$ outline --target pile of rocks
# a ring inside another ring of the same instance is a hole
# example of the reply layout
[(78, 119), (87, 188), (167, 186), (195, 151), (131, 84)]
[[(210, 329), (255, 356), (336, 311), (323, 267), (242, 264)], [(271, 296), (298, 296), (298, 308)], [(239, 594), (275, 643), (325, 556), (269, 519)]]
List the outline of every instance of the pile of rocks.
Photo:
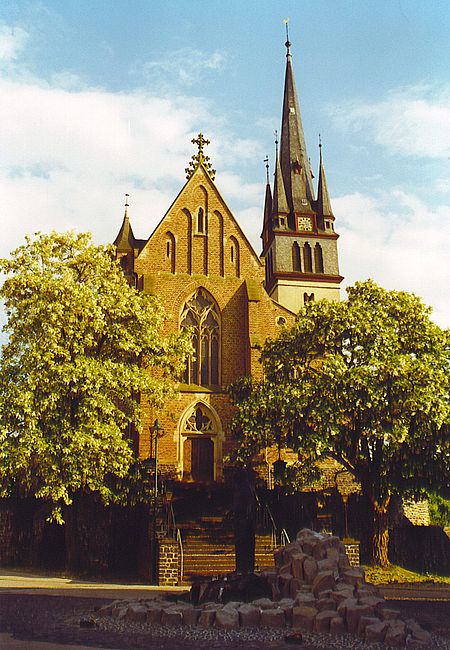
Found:
[(216, 602), (205, 602), (204, 597), (209, 591), (196, 588), (194, 602), (172, 602), (163, 599), (143, 600), (132, 602), (116, 601), (100, 609), (97, 615), (172, 626), (196, 626), (226, 630), (232, 630), (244, 627), (290, 628), (293, 638), (301, 638), (301, 631), (309, 633), (354, 634), (368, 643), (380, 642), (388, 646), (424, 647), (431, 643), (431, 636), (413, 620), (401, 620), (399, 611), (389, 608), (375, 586), (366, 582), (363, 569), (359, 567), (350, 567), (344, 546), (337, 537), (316, 533), (306, 528), (298, 533), (296, 541), (275, 552), (275, 566), (261, 571), (260, 578), (264, 587), (271, 589), (271, 597), (263, 597), (247, 602), (233, 600), (226, 603), (220, 602), (223, 591), (219, 589)]

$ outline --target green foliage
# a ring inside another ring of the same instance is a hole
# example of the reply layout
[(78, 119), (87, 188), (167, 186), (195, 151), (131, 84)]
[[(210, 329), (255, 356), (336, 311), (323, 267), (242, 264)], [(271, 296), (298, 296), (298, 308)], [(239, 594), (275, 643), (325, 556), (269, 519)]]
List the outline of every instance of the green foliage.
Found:
[(3, 346), (0, 370), (0, 488), (3, 495), (14, 491), (57, 502), (70, 503), (72, 495), (79, 489), (99, 492), (106, 501), (109, 497), (108, 476), (124, 477), (133, 459), (130, 443), (123, 433), (140, 427), (140, 410), (137, 395), (144, 394), (153, 405), (160, 407), (174, 392), (174, 380), (182, 371), (190, 345), (185, 335), (163, 335), (165, 316), (160, 302), (154, 297), (144, 295), (128, 285), (110, 247), (94, 246), (89, 234), (39, 234), (14, 251), (9, 259), (0, 260), (0, 268), (6, 278), (0, 292), (6, 308), (8, 342)]
[(450, 577), (444, 576), (418, 573), (390, 563), (387, 567), (377, 567), (365, 566), (366, 580), (371, 583), (377, 585), (397, 583), (395, 584), (419, 583), (450, 584)]
[(449, 491), (447, 488), (447, 495), (444, 496), (435, 492), (429, 492), (427, 497), (431, 524), (439, 526), (443, 528), (450, 528), (450, 504)]
[(414, 496), (427, 487), (439, 485), (449, 474), (449, 336), (430, 320), (429, 311), (416, 296), (403, 292), (387, 291), (368, 280), (348, 289), (348, 299), (344, 302), (309, 302), (299, 312), (294, 326), (282, 332), (279, 339), (266, 342), (261, 355), (266, 378), (260, 383), (246, 379), (231, 388), (231, 395), (239, 410), (234, 423), (234, 432), (239, 444), (237, 455), (244, 459), (270, 444), (286, 446), (312, 459), (316, 455), (329, 454), (343, 465), (360, 483), (363, 491), (378, 512), (385, 512), (393, 494)]

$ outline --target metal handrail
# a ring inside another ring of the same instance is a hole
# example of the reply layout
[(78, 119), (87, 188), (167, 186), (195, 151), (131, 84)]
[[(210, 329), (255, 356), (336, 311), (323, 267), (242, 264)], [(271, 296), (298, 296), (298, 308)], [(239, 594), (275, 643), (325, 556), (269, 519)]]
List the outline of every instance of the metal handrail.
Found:
[(290, 538), (285, 528), (283, 528), (280, 533), (280, 546), (285, 546), (288, 544), (290, 544)]
[(168, 536), (172, 537), (177, 543), (179, 548), (180, 554), (180, 583), (183, 579), (184, 573), (184, 551), (182, 538), (180, 530), (177, 526), (174, 509), (172, 503), (166, 504), (166, 516), (167, 532)]
[(278, 530), (274, 519), (271, 511), (269, 507), (266, 503), (261, 503), (260, 499), (259, 499), (258, 495), (255, 495), (257, 504), (260, 511), (264, 513), (264, 514), (268, 519), (271, 526), (271, 540), (272, 548), (276, 548), (278, 535), (277, 534)]
[(176, 531), (176, 540), (177, 540), (180, 552), (180, 582), (182, 582), (184, 574), (184, 552), (182, 538), (181, 533), (179, 528), (177, 528)]
[(176, 537), (176, 531), (177, 529), (175, 515), (172, 503), (170, 503), (167, 508), (166, 518), (168, 535), (170, 535), (174, 540)]

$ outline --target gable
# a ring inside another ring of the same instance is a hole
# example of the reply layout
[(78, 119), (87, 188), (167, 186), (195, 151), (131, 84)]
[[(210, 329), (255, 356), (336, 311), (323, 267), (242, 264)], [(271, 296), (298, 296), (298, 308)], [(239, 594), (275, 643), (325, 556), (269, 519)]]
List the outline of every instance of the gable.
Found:
[(136, 272), (141, 273), (169, 273), (226, 277), (248, 277), (261, 278), (263, 264), (232, 214), (204, 166), (199, 164), (147, 241), (136, 261)]

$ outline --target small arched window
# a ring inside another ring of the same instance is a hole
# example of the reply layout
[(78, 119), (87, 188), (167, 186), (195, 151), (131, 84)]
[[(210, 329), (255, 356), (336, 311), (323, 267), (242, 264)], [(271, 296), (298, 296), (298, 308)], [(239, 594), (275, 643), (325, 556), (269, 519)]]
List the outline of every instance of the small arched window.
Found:
[(166, 232), (166, 259), (168, 263), (169, 267), (171, 273), (175, 273), (176, 268), (175, 264), (176, 260), (175, 256), (176, 252), (176, 244), (174, 235), (170, 232)]
[(312, 253), (310, 245), (307, 242), (304, 246), (303, 250), (304, 256), (304, 264), (305, 272), (312, 272)]
[(232, 236), (230, 239), (230, 259), (232, 266), (234, 269), (234, 273), (236, 277), (240, 277), (240, 255), (239, 244), (236, 238)]
[(314, 252), (315, 262), (315, 269), (316, 273), (323, 273), (324, 271), (323, 260), (323, 253), (322, 248), (320, 244), (316, 243)]
[(315, 299), (314, 293), (309, 294), (305, 292), (304, 295), (304, 302), (305, 304), (308, 302), (313, 302)]
[(200, 233), (204, 233), (205, 231), (204, 215), (204, 211), (201, 207), (198, 209), (197, 218), (197, 232)]
[(292, 253), (293, 271), (296, 272), (301, 272), (301, 259), (300, 248), (297, 242), (294, 242), (292, 249)]
[(193, 360), (188, 360), (183, 379), (185, 383), (207, 386), (219, 384), (219, 360), (220, 338), (220, 318), (218, 309), (211, 297), (204, 289), (200, 288), (184, 305), (181, 316), (180, 325), (181, 329), (192, 328), (192, 342), (195, 356)]

